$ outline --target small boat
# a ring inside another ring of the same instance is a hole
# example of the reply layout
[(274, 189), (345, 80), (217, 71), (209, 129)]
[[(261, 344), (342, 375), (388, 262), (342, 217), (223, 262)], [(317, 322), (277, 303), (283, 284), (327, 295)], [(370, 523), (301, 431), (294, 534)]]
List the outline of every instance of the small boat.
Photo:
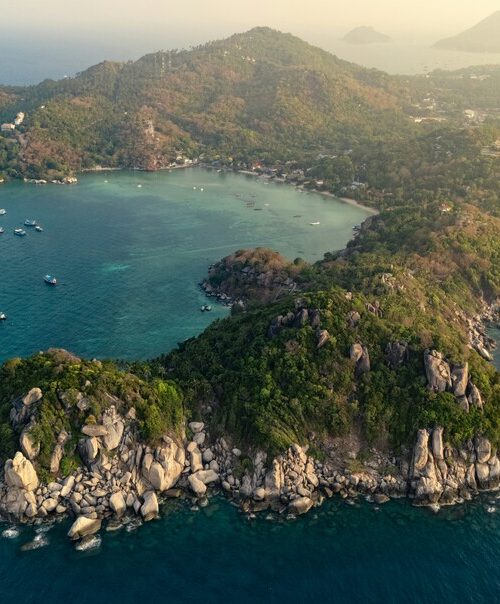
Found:
[(314, 221), (316, 222), (311, 222), (310, 224), (311, 226), (315, 226), (320, 225), (320, 222), (318, 221)]
[(7, 318), (8, 317), (4, 314), (6, 313), (0, 312), (0, 321), (5, 321)]
[(6, 214), (6, 210), (4, 209), (0, 209), (0, 215), (4, 215)]
[(43, 232), (43, 228), (40, 225), (36, 225), (35, 227), (35, 231), (39, 232)]
[(50, 275), (45, 275), (44, 278), (45, 283), (49, 284), (50, 285), (56, 285), (57, 283), (57, 279), (54, 277)]
[(0, 234), (3, 234), (5, 232), (4, 228), (0, 227)]
[(37, 222), (34, 220), (26, 219), (24, 223), (25, 226), (30, 227), (35, 227), (37, 226)]
[(212, 309), (212, 307), (208, 305), (202, 305), (200, 309), (202, 313), (203, 312), (210, 312)]
[(26, 236), (26, 231), (21, 228), (18, 228), (14, 229), (14, 234), (18, 236), (22, 237)]

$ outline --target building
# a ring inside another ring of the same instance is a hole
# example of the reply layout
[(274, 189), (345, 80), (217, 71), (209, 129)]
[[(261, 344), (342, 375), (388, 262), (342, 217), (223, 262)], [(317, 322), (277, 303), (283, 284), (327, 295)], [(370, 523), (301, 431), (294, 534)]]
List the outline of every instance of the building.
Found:
[(15, 120), (14, 121), (15, 126), (19, 126), (24, 121), (25, 115), (23, 112), (19, 112), (16, 116)]
[(11, 123), (4, 123), (0, 125), (0, 130), (2, 133), (6, 133), (11, 132), (15, 130), (15, 125)]

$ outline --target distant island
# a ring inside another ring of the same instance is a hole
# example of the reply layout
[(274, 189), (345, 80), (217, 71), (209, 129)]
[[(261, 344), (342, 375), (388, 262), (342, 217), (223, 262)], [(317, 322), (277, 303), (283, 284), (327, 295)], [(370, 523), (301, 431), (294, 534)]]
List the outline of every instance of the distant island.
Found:
[(455, 36), (438, 41), (434, 46), (437, 48), (469, 52), (496, 53), (500, 53), (500, 11), (497, 11), (473, 27)]
[(363, 44), (386, 43), (391, 41), (390, 37), (377, 31), (372, 26), (361, 26), (355, 28), (344, 36), (343, 40), (351, 44), (357, 44), (361, 45)]

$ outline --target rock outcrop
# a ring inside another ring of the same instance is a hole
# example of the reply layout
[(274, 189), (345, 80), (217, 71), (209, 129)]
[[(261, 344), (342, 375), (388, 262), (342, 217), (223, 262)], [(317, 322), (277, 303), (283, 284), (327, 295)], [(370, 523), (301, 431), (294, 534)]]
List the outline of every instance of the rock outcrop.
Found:
[(429, 505), (433, 504), (448, 505), (469, 499), (479, 490), (497, 489), (500, 485), (500, 463), (492, 448), (490, 441), (483, 437), (478, 437), (472, 442), (466, 443), (464, 447), (457, 449), (445, 444), (443, 440), (444, 432), (442, 427), (438, 427), (430, 432), (426, 430), (419, 430), (414, 450), (409, 482), (410, 494), (416, 505)]
[(33, 465), (21, 452), (17, 452), (13, 458), (6, 461), (4, 468), (4, 478), (7, 486), (23, 489), (27, 491), (34, 491), (38, 486), (39, 482), (37, 474)]
[(452, 386), (451, 377), (451, 372), (449, 364), (444, 359), (442, 354), (437, 351), (433, 350), (431, 351), (426, 351), (424, 355), (424, 361), (428, 384), (429, 389), (435, 392), (444, 392)]
[(364, 374), (370, 371), (371, 368), (370, 359), (367, 347), (359, 343), (355, 343), (351, 346), (350, 353), (350, 358), (355, 364), (355, 373), (356, 377), (360, 377)]
[(101, 526), (101, 520), (96, 518), (90, 518), (83, 516), (79, 516), (75, 521), (69, 530), (68, 535), (71, 539), (76, 540), (84, 537), (90, 535), (94, 534), (100, 530)]

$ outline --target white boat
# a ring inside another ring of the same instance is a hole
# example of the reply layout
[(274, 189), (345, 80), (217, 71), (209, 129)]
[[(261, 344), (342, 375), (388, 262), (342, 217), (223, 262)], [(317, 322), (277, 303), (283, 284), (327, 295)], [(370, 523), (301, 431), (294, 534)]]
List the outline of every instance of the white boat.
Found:
[(0, 227), (0, 234), (3, 234), (5, 232), (4, 228)]
[(0, 215), (4, 215), (6, 214), (6, 210), (4, 209), (0, 209)]
[(44, 276), (44, 280), (48, 285), (52, 285), (53, 286), (57, 285), (57, 279), (51, 275), (48, 275), (48, 274)]
[(3, 321), (7, 319), (7, 316), (4, 314), (6, 313), (0, 312), (0, 321)]
[(318, 221), (314, 221), (316, 222), (311, 222), (310, 224), (311, 226), (315, 226), (320, 225), (320, 222)]

